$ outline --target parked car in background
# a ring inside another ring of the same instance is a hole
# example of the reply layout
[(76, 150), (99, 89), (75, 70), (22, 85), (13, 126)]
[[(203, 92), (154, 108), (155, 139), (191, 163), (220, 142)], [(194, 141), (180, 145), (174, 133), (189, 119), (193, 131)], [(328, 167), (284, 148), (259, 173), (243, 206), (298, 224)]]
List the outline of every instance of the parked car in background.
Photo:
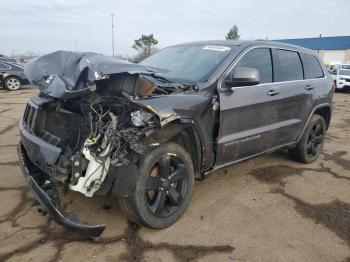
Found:
[(350, 89), (350, 70), (348, 69), (337, 69), (339, 70), (334, 70), (332, 73), (332, 77), (335, 82), (336, 91), (337, 90), (343, 90)]
[(329, 71), (331, 74), (335, 74), (336, 71), (340, 69), (346, 69), (350, 70), (350, 64), (332, 64), (327, 67)]
[(20, 89), (23, 84), (27, 84), (28, 82), (24, 74), (24, 65), (16, 60), (17, 59), (7, 58), (2, 58), (1, 56), (0, 61), (0, 85), (7, 89), (9, 91), (14, 91)]
[(106, 225), (89, 225), (63, 210), (56, 185), (61, 184), (88, 197), (107, 194), (117, 198), (122, 212), (131, 221), (157, 229), (164, 228), (176, 222), (187, 209), (192, 195), (195, 178), (201, 179), (219, 169), (264, 154), (283, 149), (288, 149), (292, 157), (304, 163), (310, 163), (316, 160), (320, 154), (331, 118), (333, 79), (312, 50), (274, 42), (252, 41), (205, 41), (178, 45), (166, 48), (136, 64), (94, 53), (56, 52), (31, 60), (24, 69), (30, 82), (40, 87), (40, 94), (29, 101), (20, 124), (20, 140), (18, 150), (21, 167), (35, 196), (43, 206), (43, 211), (51, 214), (56, 222), (89, 237), (99, 237)]
[(2, 56), (0, 58), (0, 62), (5, 62), (16, 63), (20, 62), (15, 58)]

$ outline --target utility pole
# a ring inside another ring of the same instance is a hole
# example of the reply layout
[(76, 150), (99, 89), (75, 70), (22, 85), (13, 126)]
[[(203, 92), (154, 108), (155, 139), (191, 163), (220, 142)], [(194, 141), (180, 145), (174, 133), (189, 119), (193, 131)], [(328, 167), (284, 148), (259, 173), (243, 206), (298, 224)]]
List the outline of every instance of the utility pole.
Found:
[(75, 48), (77, 52), (78, 50), (78, 41), (79, 40), (75, 39)]
[(112, 14), (111, 13), (112, 23), (112, 56), (114, 56), (114, 16), (116, 15)]

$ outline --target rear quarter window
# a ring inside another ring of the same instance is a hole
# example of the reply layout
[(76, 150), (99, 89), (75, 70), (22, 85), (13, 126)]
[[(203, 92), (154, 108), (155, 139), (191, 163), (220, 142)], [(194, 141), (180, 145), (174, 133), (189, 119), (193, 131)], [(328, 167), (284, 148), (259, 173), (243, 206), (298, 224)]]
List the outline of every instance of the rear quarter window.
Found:
[(315, 57), (311, 55), (300, 53), (300, 57), (301, 57), (304, 69), (304, 75), (305, 79), (313, 79), (322, 78), (324, 77), (324, 73), (316, 57)]
[(277, 82), (289, 81), (298, 80), (303, 80), (303, 73), (302, 64), (299, 56), (297, 52), (293, 51), (277, 49), (276, 54), (278, 58), (279, 64), (279, 74), (277, 74), (276, 79)]
[(0, 70), (9, 70), (11, 67), (5, 64), (0, 62)]

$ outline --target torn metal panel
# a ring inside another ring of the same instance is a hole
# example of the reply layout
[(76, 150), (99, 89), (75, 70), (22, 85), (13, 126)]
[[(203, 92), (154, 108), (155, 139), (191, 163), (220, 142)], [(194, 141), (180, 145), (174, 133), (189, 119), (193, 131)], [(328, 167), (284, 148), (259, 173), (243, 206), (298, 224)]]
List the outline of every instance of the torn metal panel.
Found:
[(197, 119), (200, 114), (207, 109), (211, 102), (211, 98), (202, 95), (196, 94), (189, 95), (181, 93), (179, 94), (175, 94), (168, 96), (157, 97), (135, 101), (136, 104), (138, 104), (159, 116), (161, 125), (163, 126), (172, 121), (176, 119), (186, 118), (193, 119)]
[(88, 93), (94, 89), (94, 81), (103, 79), (109, 75), (121, 73), (129, 73), (131, 74), (143, 72), (161, 72), (165, 70), (133, 63), (113, 57), (111, 57), (96, 53), (92, 53), (61, 51), (56, 52), (41, 56), (30, 61), (24, 68), (25, 75), (32, 84), (37, 86), (46, 94), (55, 98), (70, 98), (78, 96), (85, 92)]

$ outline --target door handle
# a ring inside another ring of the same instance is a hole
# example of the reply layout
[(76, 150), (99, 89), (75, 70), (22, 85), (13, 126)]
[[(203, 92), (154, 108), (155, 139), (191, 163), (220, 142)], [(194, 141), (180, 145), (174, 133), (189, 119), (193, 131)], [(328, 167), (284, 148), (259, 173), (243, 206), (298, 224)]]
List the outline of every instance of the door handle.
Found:
[(309, 91), (310, 90), (312, 90), (316, 87), (309, 85), (308, 85), (304, 88)]
[(280, 92), (277, 90), (272, 90), (274, 89), (270, 90), (267, 92), (267, 95), (272, 96), (278, 95)]

